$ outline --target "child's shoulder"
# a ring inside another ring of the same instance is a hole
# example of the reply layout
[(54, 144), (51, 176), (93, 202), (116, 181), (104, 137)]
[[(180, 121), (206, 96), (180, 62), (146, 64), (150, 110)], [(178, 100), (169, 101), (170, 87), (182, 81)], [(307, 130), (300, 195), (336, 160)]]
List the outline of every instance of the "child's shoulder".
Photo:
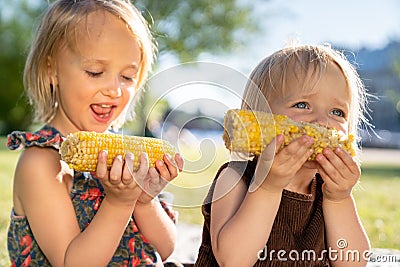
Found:
[(218, 177), (228, 175), (232, 175), (236, 177), (241, 177), (241, 179), (248, 187), (253, 176), (254, 174), (257, 162), (256, 158), (252, 160), (238, 161), (231, 161), (222, 165), (217, 174)]
[(54, 165), (59, 165), (60, 156), (57, 150), (51, 149), (45, 149), (42, 147), (36, 146), (28, 147), (21, 152), (20, 157), (18, 161), (17, 168), (20, 169), (34, 169), (34, 172), (39, 171), (43, 171)]
[(249, 186), (254, 173), (256, 161), (252, 160), (247, 161), (231, 161), (226, 163), (221, 166), (217, 172), (216, 176), (214, 180), (214, 184), (218, 184), (218, 187), (227, 188), (231, 188), (237, 185), (241, 188), (247, 189)]
[(50, 127), (46, 126), (35, 132), (15, 131), (8, 135), (8, 140), (7, 145), (9, 149), (14, 150), (24, 148), (20, 155), (16, 168), (15, 175), (15, 179), (20, 182), (30, 184), (37, 181), (40, 177), (57, 175), (61, 169), (60, 156), (58, 152), (58, 148), (62, 140), (61, 136), (57, 130)]
[(29, 216), (31, 226), (35, 225), (36, 229), (40, 229), (41, 232), (45, 231), (40, 224), (41, 220), (47, 216), (43, 217), (43, 212), (50, 214), (56, 218), (63, 218), (61, 213), (65, 212), (64, 208), (71, 204), (69, 196), (73, 178), (73, 173), (65, 173), (58, 151), (54, 149), (47, 149), (36, 146), (31, 146), (22, 151), (14, 175), (13, 200), (13, 208), (16, 214), (20, 216)]
[(60, 156), (57, 150), (51, 149), (46, 149), (36, 146), (26, 148), (23, 152), (21, 152), (15, 171), (14, 178), (14, 184), (16, 189), (21, 188), (29, 188), (37, 190), (39, 187), (44, 188), (52, 185), (53, 184), (52, 180), (56, 181), (58, 176), (63, 172), (63, 167), (60, 160)]

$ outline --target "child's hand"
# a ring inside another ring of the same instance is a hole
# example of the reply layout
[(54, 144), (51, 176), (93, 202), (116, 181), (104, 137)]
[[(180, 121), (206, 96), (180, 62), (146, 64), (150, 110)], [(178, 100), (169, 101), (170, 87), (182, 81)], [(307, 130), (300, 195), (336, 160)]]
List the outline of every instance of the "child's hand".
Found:
[[(148, 173), (144, 180), (140, 181), (139, 183), (141, 186), (143, 191), (139, 197), (138, 201), (142, 203), (148, 203), (162, 191), (170, 181), (177, 177), (178, 173), (182, 170), (184, 163), (183, 158), (177, 153), (174, 160), (170, 155), (164, 155), (163, 161), (161, 160), (156, 161), (156, 168), (150, 168)], [(144, 153), (141, 157), (147, 157)], [(143, 164), (143, 161), (140, 162)]]
[(347, 152), (340, 148), (336, 148), (333, 152), (330, 148), (325, 148), (322, 153), (317, 155), (316, 160), (320, 164), (319, 172), (324, 181), (323, 188), (323, 192), (324, 198), (335, 202), (339, 202), (349, 197), (351, 193), (352, 189), (359, 179), (361, 174), (360, 168), (351, 156)]
[(96, 175), (103, 187), (108, 200), (113, 203), (126, 204), (134, 204), (137, 200), (141, 193), (141, 189), (136, 182), (138, 180), (143, 180), (146, 176), (148, 172), (148, 161), (146, 157), (147, 162), (142, 162), (137, 172), (132, 174), (133, 164), (133, 156), (131, 153), (127, 153), (124, 161), (121, 155), (115, 156), (111, 169), (108, 172), (106, 163), (108, 155), (106, 151), (101, 151), (99, 155)]
[(313, 152), (311, 148), (314, 139), (305, 135), (298, 138), (285, 147), (275, 155), (273, 152), (278, 150), (284, 143), (284, 135), (278, 135), (267, 147), (261, 154), (257, 164), (255, 175), (255, 186), (259, 185), (266, 190), (274, 192), (281, 192), (290, 182), (295, 175), (311, 155)]

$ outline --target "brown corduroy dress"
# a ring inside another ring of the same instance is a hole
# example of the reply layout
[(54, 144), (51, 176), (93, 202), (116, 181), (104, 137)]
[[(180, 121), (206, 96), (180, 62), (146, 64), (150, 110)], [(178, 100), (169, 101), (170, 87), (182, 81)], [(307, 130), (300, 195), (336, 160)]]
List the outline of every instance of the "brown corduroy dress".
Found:
[[(311, 194), (302, 194), (284, 190), (282, 196), (281, 203), (272, 228), (270, 236), (263, 253), (259, 255), (259, 259), (253, 266), (276, 266), (283, 267), (287, 266), (296, 267), (330, 266), (327, 256), (328, 252), (326, 247), (324, 221), (322, 207), (322, 186), (323, 182), (321, 177), (318, 174), (313, 181), (311, 187)], [(255, 171), (256, 161), (233, 161), (225, 164), (219, 169), (212, 185), (202, 207), (202, 211), (204, 218), (202, 241), (196, 262), (194, 267), (217, 267), (219, 266), (213, 254), (210, 236), (210, 226), (211, 206), (213, 194), (217, 178), (223, 169), (229, 166), (238, 172), (248, 187)], [(284, 254), (277, 254), (281, 250), (285, 250)], [(243, 229), (244, 236), (247, 229)]]

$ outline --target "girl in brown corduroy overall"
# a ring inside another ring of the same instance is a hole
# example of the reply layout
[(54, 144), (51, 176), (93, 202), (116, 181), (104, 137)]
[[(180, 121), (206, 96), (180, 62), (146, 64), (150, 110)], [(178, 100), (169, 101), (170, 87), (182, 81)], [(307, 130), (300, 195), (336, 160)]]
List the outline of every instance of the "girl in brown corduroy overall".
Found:
[[(274, 141), (268, 145), (260, 156), (245, 156), (232, 153), (232, 160), (221, 167), (216, 176), (202, 207), (204, 221), (202, 242), (195, 266), (345, 266), (365, 266), (367, 258), (363, 257), (370, 248), (369, 241), (358, 216), (351, 191), (360, 178), (360, 169), (357, 157), (353, 158), (341, 148), (326, 148), (317, 156), (315, 161), (309, 161), (313, 139), (307, 136), (302, 136), (289, 144), (285, 143), (284, 136), (278, 134)], [(356, 136), (358, 127), (365, 118), (366, 92), (357, 72), (341, 53), (326, 45), (305, 45), (288, 47), (274, 53), (262, 61), (252, 72), (243, 97), (242, 109), (260, 110), (288, 116), (297, 121), (312, 122)]]

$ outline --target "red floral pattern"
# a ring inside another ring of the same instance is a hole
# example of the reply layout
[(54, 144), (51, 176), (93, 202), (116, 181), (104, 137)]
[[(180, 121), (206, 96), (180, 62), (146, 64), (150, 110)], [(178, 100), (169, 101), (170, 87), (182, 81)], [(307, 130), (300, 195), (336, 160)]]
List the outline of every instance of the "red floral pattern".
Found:
[[(17, 217), (12, 214), (8, 234), (8, 247), (11, 266), (51, 266), (38, 245), (33, 235), (26, 217)], [(157, 264), (158, 259), (154, 248), (140, 232), (132, 217), (131, 221), (128, 225), (117, 249), (113, 257), (108, 266), (153, 266)], [(79, 224), (82, 231), (88, 226), (99, 208), (104, 197), (104, 191), (102, 186), (94, 176), (90, 173), (86, 173), (74, 172), (74, 180), (71, 192), (71, 197)], [(32, 133), (15, 131), (9, 135), (7, 145), (9, 149), (13, 150), (33, 146), (47, 147), (59, 149), (61, 143), (63, 139), (60, 133), (56, 129), (46, 126), (36, 132)], [(162, 200), (161, 202), (163, 207), (173, 220), (175, 220), (175, 215)]]

